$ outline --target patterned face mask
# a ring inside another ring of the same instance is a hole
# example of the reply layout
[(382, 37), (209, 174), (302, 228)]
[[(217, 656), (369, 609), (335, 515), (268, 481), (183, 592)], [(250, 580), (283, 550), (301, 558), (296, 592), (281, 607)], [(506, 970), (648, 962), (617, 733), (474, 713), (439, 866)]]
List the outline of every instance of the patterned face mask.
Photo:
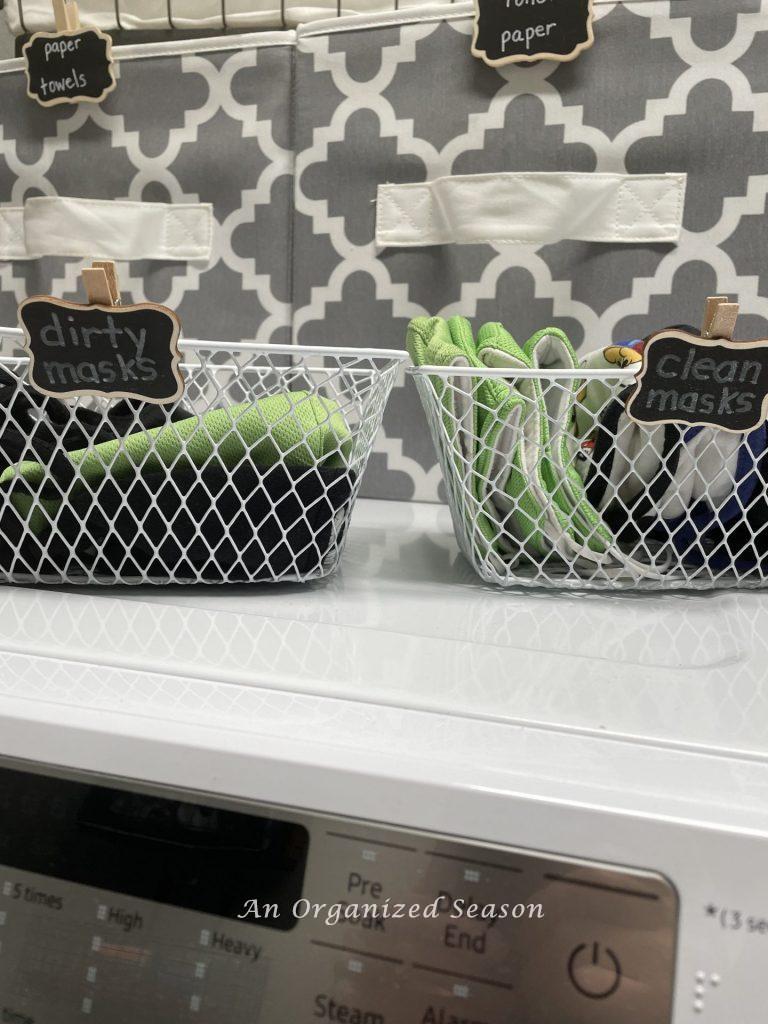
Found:
[[(765, 527), (747, 529), (747, 521), (756, 517), (758, 504), (765, 506), (765, 480), (761, 469), (768, 440), (765, 424), (749, 434), (736, 435), (704, 427), (688, 427), (665, 423), (651, 428), (635, 424), (625, 413), (631, 387), (619, 391), (599, 381), (588, 384), (581, 394), (581, 411), (576, 418), (582, 456), (579, 465), (590, 501), (598, 508), (624, 547), (647, 541), (657, 550), (668, 549), (673, 559), (693, 565), (725, 566), (738, 555), (741, 569), (755, 567), (761, 549), (768, 551)], [(628, 367), (641, 361), (643, 342), (633, 342), (607, 348), (585, 355), (581, 365), (588, 369), (607, 368), (618, 361)], [(752, 534), (752, 543), (745, 536), (745, 531)]]

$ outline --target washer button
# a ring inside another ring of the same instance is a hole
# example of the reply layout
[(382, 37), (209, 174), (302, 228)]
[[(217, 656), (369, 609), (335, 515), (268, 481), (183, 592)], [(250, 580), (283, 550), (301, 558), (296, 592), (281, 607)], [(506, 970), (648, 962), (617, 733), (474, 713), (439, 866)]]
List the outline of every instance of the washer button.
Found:
[(620, 961), (612, 949), (598, 942), (579, 944), (572, 952), (568, 961), (568, 975), (573, 985), (580, 994), (591, 999), (605, 999), (614, 994), (619, 987), (622, 975)]

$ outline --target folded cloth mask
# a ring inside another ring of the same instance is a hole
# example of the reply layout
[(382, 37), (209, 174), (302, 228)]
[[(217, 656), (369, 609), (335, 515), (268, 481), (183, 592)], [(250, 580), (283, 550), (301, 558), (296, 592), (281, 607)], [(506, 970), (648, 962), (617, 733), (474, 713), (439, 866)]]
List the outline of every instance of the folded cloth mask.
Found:
[(300, 391), (277, 394), (252, 403), (222, 409), (63, 454), (53, 465), (27, 460), (0, 473), (0, 491), (6, 494), (0, 529), (0, 565), (9, 571), (74, 575), (101, 573), (122, 577), (138, 572), (178, 578), (200, 574), (206, 579), (267, 578), (293, 568), (298, 572), (310, 571), (338, 538), (333, 524), (352, 493), (353, 474), (348, 467), (349, 430), (336, 402)]
[[(408, 327), (407, 347), (414, 365), (451, 368), (460, 371), (445, 377), (434, 375), (431, 382), (441, 406), (441, 429), (452, 454), (454, 470), (447, 475), (446, 484), (453, 492), (452, 508), (460, 507), (467, 510), (467, 523), (457, 525), (470, 531), (472, 544), (501, 571), (521, 554), (521, 542), (536, 545), (543, 511), (528, 483), (519, 459), (520, 423), (525, 406), (524, 400), (506, 381), (473, 375), (472, 371), (485, 368), (478, 358), (470, 324), (463, 317), (454, 317), (447, 321), (439, 317), (413, 319)], [(516, 491), (517, 502), (501, 510), (495, 498), (497, 488), (503, 485)], [(499, 449), (507, 451), (504, 480), (499, 479), (494, 464)]]
[[(594, 566), (639, 568), (616, 547), (613, 536), (586, 498), (583, 480), (573, 465), (578, 442), (570, 426), (579, 382), (577, 378), (544, 386), (540, 377), (518, 377), (513, 371), (576, 369), (577, 359), (564, 333), (556, 329), (539, 330), (521, 349), (501, 324), (485, 324), (474, 342), (469, 322), (456, 316), (447, 322), (439, 318), (420, 318), (410, 323), (407, 346), (415, 364), (441, 366), (469, 372), (431, 379), (442, 408), (441, 428), (453, 453), (454, 473), (448, 475), (448, 486), (455, 491), (453, 505), (467, 509), (466, 491), (471, 495), (470, 531), (475, 536), (474, 546), (502, 572), (525, 555), (539, 562), (556, 552), (569, 562), (585, 561)], [(493, 366), (511, 371), (510, 380), (475, 376), (471, 370)]]
[(516, 378), (514, 384), (526, 401), (526, 412), (523, 421), (522, 460), (528, 478), (535, 481), (536, 492), (547, 514), (546, 543), (569, 563), (575, 563), (584, 569), (599, 567), (614, 576), (627, 569), (632, 575), (657, 576), (657, 569), (633, 558), (618, 545), (615, 535), (589, 498), (577, 466), (580, 444), (575, 424), (583, 381), (576, 376), (558, 377), (557, 370), (574, 371), (580, 365), (565, 333), (556, 328), (545, 328), (535, 333), (523, 346), (521, 363), (519, 348), (501, 324), (486, 324), (478, 334), (478, 356), (485, 365), (538, 370), (542, 375)]

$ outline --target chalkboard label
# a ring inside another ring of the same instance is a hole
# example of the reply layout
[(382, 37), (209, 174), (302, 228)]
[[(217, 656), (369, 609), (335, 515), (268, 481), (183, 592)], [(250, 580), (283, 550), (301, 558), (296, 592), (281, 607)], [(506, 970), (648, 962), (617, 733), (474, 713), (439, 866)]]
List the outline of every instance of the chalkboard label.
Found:
[(58, 104), (86, 102), (100, 103), (116, 86), (111, 53), (111, 37), (97, 29), (88, 28), (54, 33), (37, 32), (23, 48), (28, 82), (28, 95), (44, 106), (53, 106)]
[(168, 308), (150, 303), (122, 306), (87, 306), (43, 296), (27, 299), (19, 306), (19, 315), (30, 356), (29, 380), (33, 387), (44, 394), (62, 397), (93, 395), (112, 398), (134, 398), (157, 404), (172, 402), (182, 397), (184, 384), (179, 369), (178, 339), (180, 330), (179, 318)]
[(513, 63), (540, 60), (571, 61), (594, 43), (592, 0), (475, 0), (476, 15), (471, 53), (493, 67)]
[(768, 415), (768, 340), (738, 343), (720, 339), (705, 339), (685, 331), (667, 330), (652, 336), (644, 345), (643, 368), (637, 379), (637, 386), (627, 406), (627, 413), (632, 420), (643, 425), (666, 423), (707, 426), (735, 433), (749, 432), (764, 422)]

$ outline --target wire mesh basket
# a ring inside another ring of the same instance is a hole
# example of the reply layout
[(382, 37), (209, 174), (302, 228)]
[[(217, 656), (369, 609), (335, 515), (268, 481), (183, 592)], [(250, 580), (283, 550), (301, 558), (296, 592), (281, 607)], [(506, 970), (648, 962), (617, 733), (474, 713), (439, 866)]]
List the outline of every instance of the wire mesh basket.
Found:
[[(308, 581), (329, 575), (338, 566), (353, 505), (403, 353), (372, 350), (188, 341), (181, 342), (185, 396), (173, 405), (79, 397), (63, 400), (39, 394), (27, 383), (28, 359), (23, 354), (0, 357), (0, 580), (19, 583), (120, 584)], [(17, 339), (19, 331), (1, 331), (3, 338)]]
[(640, 364), (626, 369), (558, 370), (423, 366), (410, 368), (422, 401), (442, 469), (456, 535), (463, 552), (483, 579), (499, 586), (546, 586), (595, 589), (707, 589), (719, 587), (763, 587), (768, 581), (768, 432), (765, 424), (747, 435), (673, 424), (644, 427), (628, 418), (626, 408)]

